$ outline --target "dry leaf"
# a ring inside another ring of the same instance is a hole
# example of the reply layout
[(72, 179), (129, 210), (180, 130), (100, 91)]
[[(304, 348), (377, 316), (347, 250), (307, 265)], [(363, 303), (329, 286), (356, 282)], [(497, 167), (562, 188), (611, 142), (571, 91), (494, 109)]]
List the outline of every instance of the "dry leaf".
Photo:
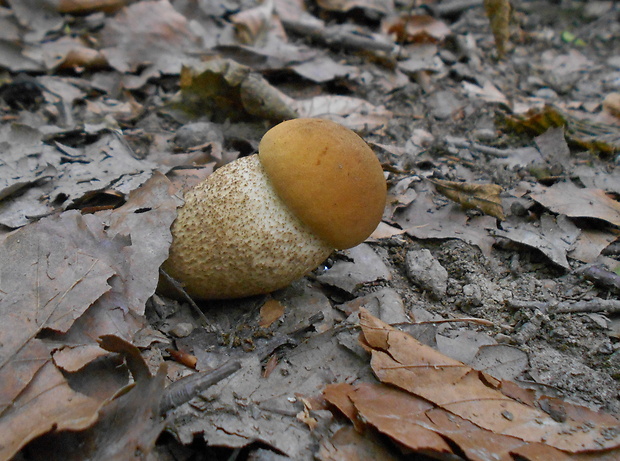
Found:
[(378, 131), (387, 125), (389, 121), (392, 117), (392, 113), (383, 106), (376, 106), (363, 99), (345, 96), (335, 95), (322, 95), (306, 100), (296, 101), (294, 106), (300, 117), (316, 117), (329, 119), (337, 122), (355, 131)]
[(166, 376), (166, 366), (162, 366), (156, 376), (152, 377), (137, 347), (113, 335), (100, 338), (101, 346), (107, 350), (122, 354), (134, 378), (134, 382), (128, 387), (128, 392), (123, 392), (101, 408), (99, 419), (93, 426), (81, 432), (71, 431), (55, 431), (34, 442), (32, 449), (32, 460), (37, 461), (79, 461), (86, 459), (97, 461), (124, 461), (149, 459), (149, 455), (164, 427), (165, 421), (160, 415), (160, 403)]
[[(85, 216), (73, 211), (42, 220), (9, 235), (0, 245), (0, 260), (14, 262), (0, 266), (0, 315), (4, 319), (0, 335), (2, 361), (0, 365), (0, 427), (12, 429), (0, 429), (0, 445), (14, 452), (30, 440), (53, 427), (80, 429), (93, 422), (100, 405), (119, 389), (118, 382), (97, 375), (96, 392), (82, 385), (77, 391), (67, 382), (80, 374), (61, 374), (54, 363), (68, 370), (81, 370), (102, 353), (93, 348), (94, 339), (103, 334), (113, 333), (130, 339), (142, 326), (145, 303), (155, 290), (158, 278), (158, 268), (166, 258), (171, 238), (170, 229), (179, 201), (166, 178), (159, 173), (140, 189), (131, 194), (127, 203), (117, 210)], [(49, 339), (39, 337), (40, 331), (45, 331)]]
[(429, 179), (435, 186), (437, 191), (454, 201), (461, 204), (466, 209), (475, 208), (488, 215), (493, 216), (501, 220), (505, 220), (500, 194), (503, 190), (501, 186), (493, 184), (480, 184), (433, 179)]
[(382, 26), (385, 31), (396, 36), (396, 41), (402, 43), (435, 43), (443, 40), (451, 31), (449, 27), (443, 22), (429, 15), (408, 15), (386, 21)]
[(564, 215), (554, 216), (547, 214), (543, 214), (540, 219), (540, 223), (534, 223), (511, 217), (503, 224), (502, 229), (493, 229), (492, 234), (539, 250), (553, 262), (567, 270), (571, 269), (566, 256), (572, 249), (581, 231), (575, 224)]
[(597, 451), (620, 447), (619, 422), (613, 419), (614, 423), (589, 424), (569, 418), (561, 422), (555, 420), (545, 412), (512, 399), (501, 392), (501, 382), (484, 373), (474, 370), (460, 362), (452, 359), (419, 342), (407, 334), (395, 329), (373, 317), (367, 311), (360, 309), (360, 318), (365, 341), (372, 349), (371, 365), (378, 378), (384, 383), (394, 385), (434, 404), (440, 408), (497, 435), (514, 437), (529, 443), (539, 443), (568, 452)]
[(272, 324), (279, 319), (284, 315), (285, 307), (282, 303), (274, 299), (269, 299), (261, 306), (260, 313), (260, 318), (259, 325), (263, 328), (268, 328)]
[(273, 0), (265, 0), (262, 4), (256, 7), (242, 11), (231, 16), (230, 19), (235, 26), (235, 30), (240, 43), (252, 45), (259, 41), (263, 35), (267, 33), (271, 25), (274, 8)]
[(57, 11), (61, 13), (80, 14), (97, 11), (101, 11), (107, 13), (113, 13), (125, 6), (129, 3), (129, 0), (58, 0), (58, 3), (56, 7)]
[(320, 449), (316, 456), (321, 461), (397, 461), (401, 459), (400, 454), (386, 446), (384, 442), (372, 433), (368, 432), (361, 434), (354, 429), (346, 426), (341, 428), (328, 440), (323, 441)]
[(532, 198), (547, 208), (556, 213), (576, 218), (594, 218), (603, 220), (616, 226), (620, 226), (620, 203), (607, 195), (604, 190), (589, 188), (580, 188), (570, 181), (563, 181), (555, 184), (539, 193), (531, 194)]
[(561, 109), (556, 106), (546, 105), (541, 108), (531, 108), (525, 114), (515, 111), (515, 115), (506, 117), (507, 125), (518, 132), (524, 132), (537, 135), (543, 133), (550, 127), (565, 127), (566, 136), (569, 141), (589, 150), (601, 152), (608, 155), (613, 155), (620, 150), (620, 136), (617, 126), (599, 122), (589, 114)]
[(419, 239), (458, 239), (480, 248), (484, 255), (490, 256), (494, 238), (490, 236), (488, 230), (497, 229), (496, 218), (485, 216), (468, 217), (461, 207), (455, 204), (439, 205), (433, 201), (438, 195), (427, 188), (428, 183), (421, 183), (416, 186), (417, 198), (407, 207), (396, 211), (393, 218), (396, 223), (406, 230), (409, 235)]
[(620, 93), (616, 92), (608, 94), (605, 98), (603, 102), (603, 107), (604, 111), (617, 118), (620, 118)]
[(187, 53), (193, 49), (198, 51), (198, 40), (190, 29), (188, 20), (174, 9), (168, 1), (143, 1), (134, 3), (107, 20), (101, 33), (102, 53), (112, 67), (121, 72), (135, 72), (142, 66), (149, 66), (153, 73), (178, 74)]

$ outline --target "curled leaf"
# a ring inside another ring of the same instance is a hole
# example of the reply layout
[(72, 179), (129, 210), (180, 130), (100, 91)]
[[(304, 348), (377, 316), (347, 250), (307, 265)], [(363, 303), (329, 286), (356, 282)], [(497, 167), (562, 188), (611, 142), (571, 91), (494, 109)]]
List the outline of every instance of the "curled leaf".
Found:
[(503, 190), (501, 186), (494, 184), (482, 184), (459, 182), (435, 179), (430, 181), (434, 184), (438, 192), (450, 199), (460, 204), (467, 209), (475, 208), (486, 214), (497, 218), (501, 220), (505, 220), (500, 194)]

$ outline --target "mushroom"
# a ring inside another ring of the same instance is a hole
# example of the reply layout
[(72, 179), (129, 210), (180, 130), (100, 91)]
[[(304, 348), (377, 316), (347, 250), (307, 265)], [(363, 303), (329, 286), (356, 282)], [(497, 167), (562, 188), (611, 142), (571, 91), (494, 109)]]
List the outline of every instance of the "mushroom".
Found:
[(386, 183), (379, 161), (368, 145), (352, 131), (332, 121), (308, 118), (285, 121), (269, 130), (260, 141), (258, 154), (241, 158), (222, 167), (185, 194), (185, 202), (172, 226), (173, 239), (168, 259), (163, 267), (168, 274), (181, 283), (190, 296), (202, 299), (226, 299), (267, 293), (286, 286), (315, 268), (328, 257), (333, 250), (350, 248), (364, 241), (380, 223), (386, 199)]

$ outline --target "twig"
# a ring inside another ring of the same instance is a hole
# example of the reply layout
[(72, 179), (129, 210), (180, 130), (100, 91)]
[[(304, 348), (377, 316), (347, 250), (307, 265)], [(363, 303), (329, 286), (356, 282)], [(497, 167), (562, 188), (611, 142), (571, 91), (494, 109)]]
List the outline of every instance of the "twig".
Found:
[(537, 309), (546, 314), (565, 313), (584, 313), (603, 312), (611, 314), (620, 312), (620, 300), (595, 298), (590, 300), (580, 301), (564, 301), (560, 302), (554, 301), (549, 302), (531, 301), (512, 300), (508, 301), (508, 305), (512, 308), (517, 309)]
[(204, 313), (187, 293), (179, 282), (172, 277), (164, 270), (160, 268), (159, 272), (166, 280), (178, 293), (182, 295), (184, 299), (188, 302), (201, 319), (203, 323), (203, 327), (210, 329), (210, 323)]
[(614, 272), (608, 270), (604, 267), (600, 265), (592, 265), (576, 271), (575, 272), (583, 277), (583, 278), (592, 282), (596, 285), (617, 293), (620, 292), (620, 276)]
[(483, 5), (483, 0), (454, 0), (452, 1), (443, 2), (433, 7), (431, 7), (431, 11), (438, 16), (455, 16), (470, 8), (471, 8)]
[(236, 372), (241, 368), (241, 362), (237, 360), (231, 360), (226, 362), (217, 369), (207, 372), (202, 372), (196, 373), (178, 380), (173, 383), (164, 390), (160, 405), (160, 413), (163, 415), (169, 411), (187, 402), (208, 388)]
[(509, 157), (514, 154), (515, 151), (512, 149), (500, 149), (465, 140), (466, 139), (453, 139), (447, 142), (457, 148), (473, 149), (481, 153), (500, 158), (505, 158)]
[(392, 42), (380, 41), (347, 31), (343, 31), (340, 26), (329, 27), (287, 20), (282, 20), (282, 24), (287, 31), (297, 35), (304, 36), (323, 44), (331, 48), (342, 49), (354, 51), (375, 52), (380, 52), (396, 56), (399, 47)]
[(558, 304), (549, 311), (552, 313), (574, 313), (581, 312), (585, 313), (602, 312), (611, 314), (620, 312), (620, 300), (614, 299), (604, 299), (597, 298), (585, 301), (569, 302), (562, 302)]
[(457, 318), (445, 319), (426, 321), (416, 322), (412, 324), (414, 325), (433, 324), (440, 323), (463, 322), (469, 322), (481, 325), (490, 326), (496, 325), (492, 322), (484, 319), (469, 317), (465, 317), (463, 318)]
[(516, 310), (523, 309), (530, 309), (534, 310), (538, 309), (544, 313), (555, 305), (550, 302), (532, 301), (516, 300), (512, 299), (507, 301), (507, 305), (511, 308)]

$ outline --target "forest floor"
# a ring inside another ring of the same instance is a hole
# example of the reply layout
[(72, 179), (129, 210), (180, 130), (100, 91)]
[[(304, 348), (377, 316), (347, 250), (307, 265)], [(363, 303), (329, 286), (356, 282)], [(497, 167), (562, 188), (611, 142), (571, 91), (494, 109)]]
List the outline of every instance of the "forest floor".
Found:
[[(605, 442), (549, 442), (569, 459), (599, 443), (598, 460), (617, 457), (620, 404), (620, 247), (614, 242), (620, 234), (620, 5), (606, 1), (514, 1), (504, 56), (500, 57), (482, 1), (393, 2), (359, 1), (275, 2), (178, 0), (123, 2), (129, 6), (82, 10), (66, 5), (44, 15), (24, 2), (2, 1), (0, 142), (5, 150), (0, 165), (1, 317), (1, 383), (0, 431), (11, 436), (0, 444), (0, 459), (50, 459), (51, 446), (60, 459), (139, 459), (184, 460), (215, 459), (486, 459), (456, 435), (430, 441), (414, 430), (389, 426), (390, 415), (402, 425), (398, 396), (380, 394), (378, 385), (390, 383), (450, 413), (450, 402), (389, 380), (379, 372), (368, 324), (379, 319), (444, 355), (498, 379), (517, 383), (532, 399), (531, 406), (561, 425), (573, 419), (614, 432)], [(360, 133), (380, 158), (388, 183), (388, 202), (381, 226), (363, 245), (333, 254), (318, 270), (271, 296), (198, 303), (198, 308), (153, 293), (169, 243), (168, 230), (179, 202), (161, 173), (176, 182), (208, 175), (214, 168), (256, 151), (261, 135), (278, 121), (296, 116), (328, 117)], [(230, 373), (213, 386), (189, 391), (193, 400), (171, 403), (164, 422), (156, 412), (165, 385), (224, 366)], [(95, 342), (104, 335), (122, 338), (129, 343), (111, 341), (103, 349), (123, 354), (142, 397), (113, 396), (126, 383), (128, 373), (103, 379), (105, 359), (115, 363)], [(468, 437), (483, 445), (497, 435), (515, 437), (544, 450), (551, 436), (502, 431), (489, 418), (475, 422), (486, 431)], [(390, 409), (381, 420), (361, 402), (365, 391)], [(443, 365), (435, 364), (435, 385), (449, 396), (454, 382), (442, 382)], [(37, 368), (20, 369), (26, 349), (39, 358)], [(80, 259), (81, 275), (59, 269)], [(46, 407), (44, 422), (33, 423), (37, 404)], [(29, 272), (34, 267), (47, 267), (47, 279)], [(38, 308), (36, 329), (29, 323), (33, 304)], [(162, 363), (168, 364), (161, 382), (155, 376)], [(106, 268), (93, 275), (96, 261), (106, 261)], [(81, 408), (63, 404), (79, 395)], [(140, 373), (142, 359), (155, 377)], [(47, 380), (66, 393), (52, 394)], [(22, 385), (7, 379), (19, 374)], [(365, 338), (360, 344), (360, 315)], [(56, 311), (45, 313), (53, 299)]]

